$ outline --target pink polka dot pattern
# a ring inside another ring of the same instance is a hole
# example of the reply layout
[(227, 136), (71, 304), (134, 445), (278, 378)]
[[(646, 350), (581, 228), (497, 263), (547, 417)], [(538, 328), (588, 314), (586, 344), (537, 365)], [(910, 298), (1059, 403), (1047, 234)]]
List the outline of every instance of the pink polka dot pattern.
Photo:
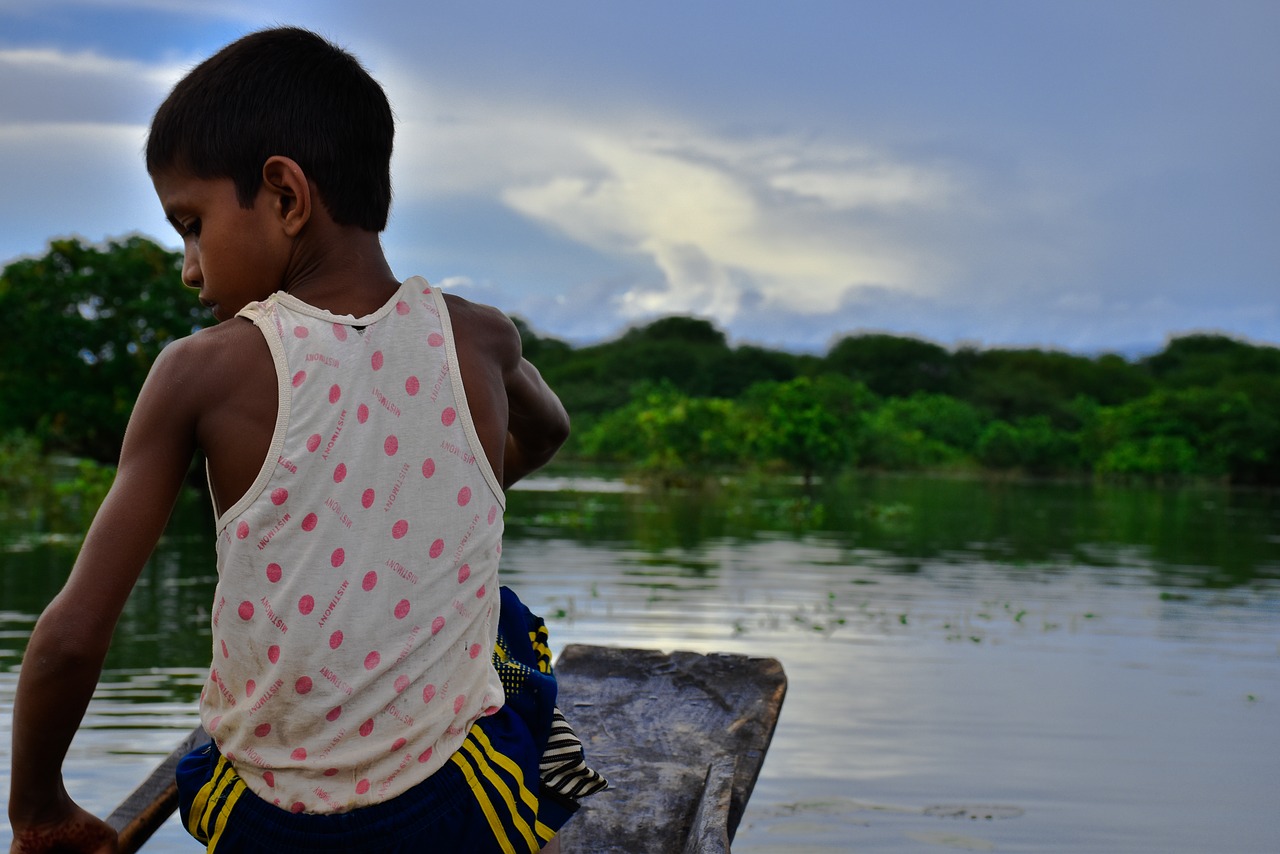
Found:
[(458, 378), (442, 294), (414, 279), (387, 306), (353, 323), (303, 310), (292, 297), (258, 302), (256, 325), (281, 361), (282, 410), (272, 454), (279, 457), (219, 529), (219, 600), (212, 614), (216, 665), (201, 694), (201, 719), (256, 794), (286, 809), (323, 813), (393, 798), (437, 770), (457, 747), (457, 740), (503, 690), (488, 660), (497, 609), (486, 593), (496, 586), (501, 537), (501, 490), (475, 437), (472, 415), (454, 387)]

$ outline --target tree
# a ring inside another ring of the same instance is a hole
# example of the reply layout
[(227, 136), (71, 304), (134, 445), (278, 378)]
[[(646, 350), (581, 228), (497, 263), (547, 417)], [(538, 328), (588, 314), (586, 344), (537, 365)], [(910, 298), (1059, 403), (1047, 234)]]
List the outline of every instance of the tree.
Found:
[(834, 374), (824, 374), (816, 378), (800, 377), (785, 383), (764, 383), (751, 388), (745, 397), (745, 404), (750, 414), (750, 446), (761, 462), (778, 460), (803, 474), (807, 485), (816, 473), (833, 472), (854, 465), (868, 414), (876, 403), (875, 397), (864, 385)]
[(104, 461), (115, 461), (135, 396), (156, 356), (165, 345), (212, 322), (212, 317), (180, 283), (181, 256), (136, 235), (95, 248), (74, 239), (53, 241), (44, 257), (14, 261), (0, 275), (0, 315), (12, 319), (5, 336), (0, 336), (0, 430), (20, 429), (38, 437), (46, 446)]
[(588, 430), (579, 443), (582, 453), (599, 458), (627, 462), (642, 472), (669, 477), (703, 473), (717, 467), (739, 463), (743, 454), (742, 420), (736, 402), (726, 399), (689, 397), (667, 382), (639, 384), (630, 403), (604, 416)]
[(956, 378), (951, 354), (939, 345), (916, 338), (879, 334), (844, 337), (830, 349), (825, 360), (825, 369), (864, 383), (872, 392), (882, 396), (906, 397), (918, 391), (941, 393), (952, 392)]

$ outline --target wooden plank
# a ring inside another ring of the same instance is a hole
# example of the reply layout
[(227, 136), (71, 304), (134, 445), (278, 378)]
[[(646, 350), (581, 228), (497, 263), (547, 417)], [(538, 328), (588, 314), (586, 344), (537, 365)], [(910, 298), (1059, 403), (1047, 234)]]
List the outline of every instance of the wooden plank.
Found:
[[(737, 655), (655, 651), (570, 645), (556, 661), (560, 708), (583, 740), (589, 763), (609, 779), (612, 788), (585, 799), (581, 810), (560, 833), (564, 854), (579, 852), (677, 852), (697, 843), (690, 835), (706, 840), (721, 838), (727, 851), (756, 781), (775, 728), (786, 689), (786, 677), (778, 660)], [(727, 800), (716, 788), (729, 788)]]
[(714, 760), (709, 767), (700, 800), (685, 842), (683, 854), (729, 854), (730, 844), (727, 820), (731, 807), (733, 788), (733, 779), (736, 772), (737, 758), (726, 756)]
[(116, 829), (119, 835), (118, 854), (135, 854), (176, 809), (178, 802), (175, 769), (183, 756), (209, 740), (202, 726), (197, 725), (142, 783), (107, 817), (106, 822)]

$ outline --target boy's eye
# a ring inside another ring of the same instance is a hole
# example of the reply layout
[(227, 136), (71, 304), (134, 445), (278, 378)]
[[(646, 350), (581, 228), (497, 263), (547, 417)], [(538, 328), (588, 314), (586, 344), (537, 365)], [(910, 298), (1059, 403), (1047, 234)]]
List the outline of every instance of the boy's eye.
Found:
[(183, 229), (185, 234), (190, 234), (194, 236), (199, 236), (201, 229), (201, 220), (197, 218), (185, 224)]

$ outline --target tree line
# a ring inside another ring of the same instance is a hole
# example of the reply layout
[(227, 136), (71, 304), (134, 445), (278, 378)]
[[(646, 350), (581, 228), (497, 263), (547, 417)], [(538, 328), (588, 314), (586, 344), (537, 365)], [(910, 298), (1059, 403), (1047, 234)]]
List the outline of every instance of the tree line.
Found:
[[(575, 424), (564, 455), (582, 461), (606, 462), (664, 478), (743, 469), (797, 473), (807, 478), (852, 469), (1015, 472), (1035, 476), (1094, 476), (1124, 478), (1205, 478), (1244, 484), (1280, 484), (1280, 350), (1221, 335), (1197, 334), (1173, 338), (1159, 353), (1132, 359), (1116, 354), (1084, 355), (1033, 348), (948, 348), (916, 338), (883, 334), (848, 335), (820, 355), (793, 353), (743, 344), (731, 346), (723, 332), (704, 319), (674, 316), (629, 329), (613, 340), (582, 347), (539, 334), (516, 318), (527, 356), (559, 393)], [(44, 256), (14, 261), (0, 275), (0, 311), (17, 321), (0, 340), (0, 433), (36, 442), (45, 450), (113, 462), (137, 389), (162, 346), (213, 321), (179, 282), (180, 256), (138, 236), (93, 247), (76, 240), (53, 241)]]

